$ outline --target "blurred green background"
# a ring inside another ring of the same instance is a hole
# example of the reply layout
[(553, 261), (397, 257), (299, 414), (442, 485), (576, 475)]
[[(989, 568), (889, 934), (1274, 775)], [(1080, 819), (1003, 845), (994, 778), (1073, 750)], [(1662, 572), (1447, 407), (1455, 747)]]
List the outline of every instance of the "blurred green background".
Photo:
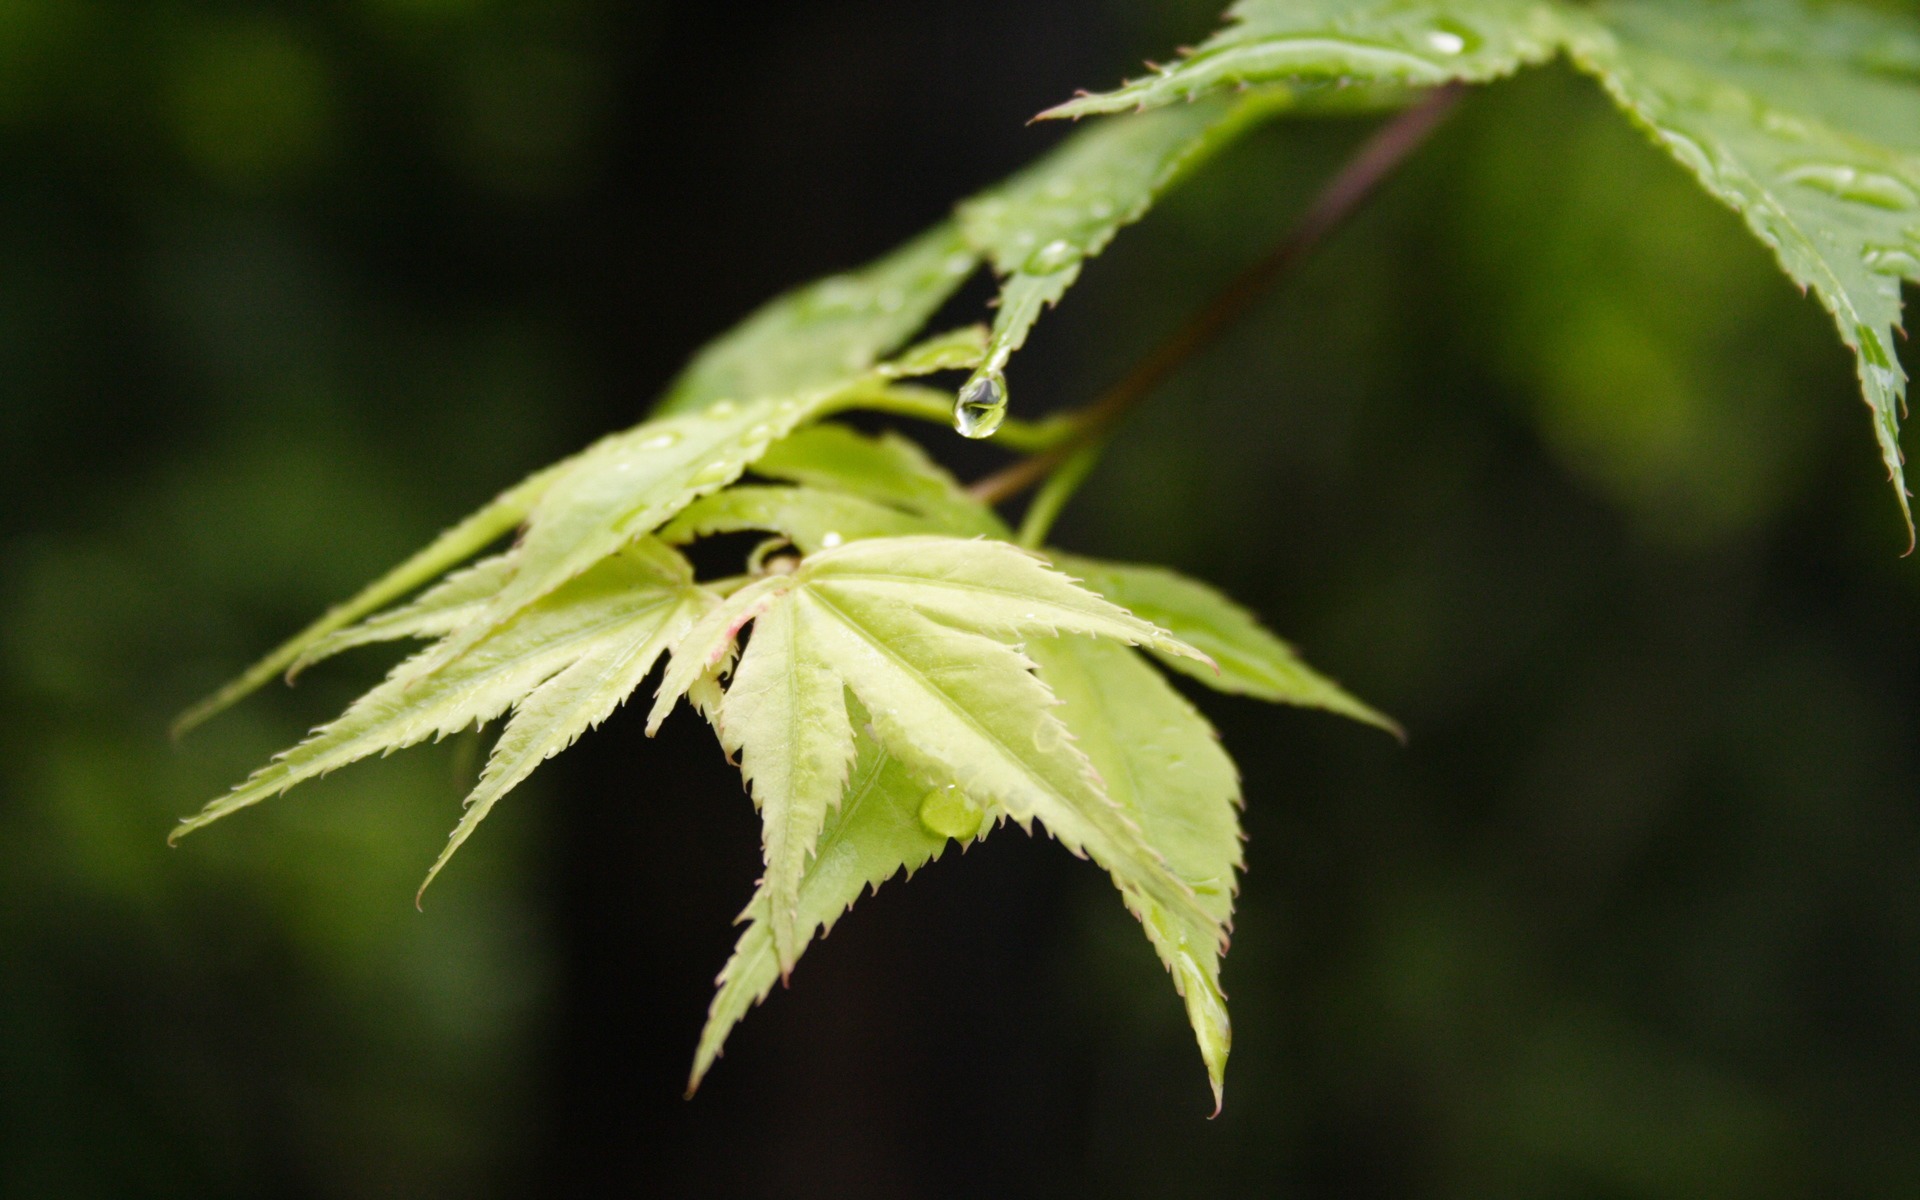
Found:
[[(1204, 1077), (1167, 979), (1099, 873), (1047, 843), (1006, 834), (862, 905), (747, 1024), (697, 1100), (679, 1098), (697, 1028), (758, 864), (751, 808), (704, 731), (679, 718), (652, 744), (626, 712), (503, 805), (421, 915), (409, 903), (485, 747), (473, 736), (355, 768), (166, 850), (166, 829), (377, 677), (374, 654), (263, 695), (176, 747), (168, 716), (504, 484), (638, 415), (685, 355), (773, 291), (878, 254), (1058, 138), (1028, 115), (1206, 32), (1211, 5), (1108, 0), (742, 4), (616, 0), (0, 0), (0, 1193), (9, 1196), (712, 1196), (1895, 1197), (1920, 1193), (1920, 590), (1843, 349), (1755, 243), (1571, 73), (1555, 68), (1476, 94), (1375, 206), (1135, 419), (1058, 533), (1073, 549), (1168, 563), (1222, 583), (1413, 734), (1408, 748), (1328, 718), (1205, 697), (1246, 776), (1250, 868), (1225, 979), (1237, 1024), (1225, 1115), (1209, 1124)], [(1018, 410), (1083, 403), (1277, 235), (1368, 127), (1345, 121), (1272, 127), (1220, 160), (1097, 263), (1015, 366)], [(969, 474), (1002, 460), (932, 429), (926, 443)]]

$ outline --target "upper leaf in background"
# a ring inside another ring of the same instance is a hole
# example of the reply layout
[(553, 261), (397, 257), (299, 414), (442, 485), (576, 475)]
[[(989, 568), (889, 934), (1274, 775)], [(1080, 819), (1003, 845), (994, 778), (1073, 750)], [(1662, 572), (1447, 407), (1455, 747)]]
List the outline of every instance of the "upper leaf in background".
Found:
[(960, 395), (970, 414), (960, 426), (970, 436), (988, 436), (996, 429), (1007, 397), (1002, 372), (1044, 310), (1059, 300), (1077, 279), (1083, 262), (1104, 250), (1121, 228), (1142, 218), (1163, 191), (1255, 124), (1287, 108), (1294, 99), (1288, 91), (1270, 89), (1261, 94), (1240, 99), (1215, 99), (1179, 109), (1096, 126), (1077, 134), (1033, 166), (958, 207), (959, 223), (968, 243), (984, 255), (1002, 279), (998, 310), (985, 358)]
[(1898, 441), (1907, 383), (1892, 340), (1901, 318), (1901, 278), (1920, 281), (1920, 22), (1835, 4), (1816, 7), (1798, 0), (1738, 0), (1716, 4), (1640, 0), (1596, 8), (1595, 21), (1576, 28), (1569, 50), (1709, 191), (1741, 213), (1752, 232), (1774, 250), (1784, 271), (1804, 289), (1811, 288), (1834, 317), (1842, 340), (1852, 349), (1878, 443), (1911, 533), (1912, 521)]
[(936, 227), (861, 270), (816, 281), (774, 299), (701, 351), (670, 386), (657, 409), (659, 416), (692, 411), (724, 399), (739, 403), (788, 395), (866, 371), (910, 339), (975, 268), (979, 259), (949, 222)]
[(1920, 20), (1864, 7), (1807, 0), (1625, 0), (1589, 6), (1551, 0), (1245, 0), (1229, 12), (1234, 23), (1175, 64), (1110, 93), (1076, 99), (1045, 114), (1074, 117), (1191, 100), (1245, 85), (1321, 80), (1430, 84), (1490, 80), (1563, 50), (1713, 194), (1739, 212), (1796, 283), (1813, 290), (1835, 318), (1842, 341), (1853, 351), (1881, 453), (1911, 535), (1912, 521), (1898, 440), (1907, 382), (1892, 341), (1901, 317), (1901, 279), (1920, 281)]
[(1228, 25), (1175, 63), (1111, 92), (1082, 96), (1044, 112), (1045, 118), (1078, 117), (1168, 105), (1250, 85), (1281, 83), (1435, 85), (1452, 81), (1484, 82), (1550, 58), (1560, 48), (1562, 7), (1553, 0), (1242, 0), (1227, 11)]

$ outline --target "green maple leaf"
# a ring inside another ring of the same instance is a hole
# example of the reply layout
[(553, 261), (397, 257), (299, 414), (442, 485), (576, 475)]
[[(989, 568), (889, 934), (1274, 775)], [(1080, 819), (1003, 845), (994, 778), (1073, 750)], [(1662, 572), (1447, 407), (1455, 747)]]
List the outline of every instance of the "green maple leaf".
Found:
[(1226, 27), (1170, 65), (1110, 92), (1082, 96), (1048, 110), (1043, 117), (1068, 118), (1165, 106), (1251, 85), (1391, 84), (1426, 87), (1453, 81), (1486, 82), (1551, 57), (1561, 48), (1565, 14), (1558, 0), (1242, 0), (1226, 12)]
[(1907, 383), (1892, 341), (1901, 317), (1901, 279), (1920, 280), (1920, 21), (1835, 4), (1818, 6), (1799, 0), (1754, 0), (1692, 5), (1643, 1), (1604, 5), (1569, 38), (1572, 56), (1712, 194), (1736, 210), (1801, 289), (1811, 289), (1835, 319), (1842, 340), (1852, 351), (1882, 457), (1912, 535), (1912, 523), (1899, 440)]
[[(656, 419), (602, 439), (582, 452), (538, 472), (441, 535), (433, 543), (292, 638), (178, 719), (174, 733), (184, 733), (242, 698), (282, 672), (353, 644), (339, 631), (455, 568), (517, 528), (521, 533), (510, 564), (498, 564), (501, 586), (454, 613), (427, 618), (420, 612), (391, 614), (393, 628), (421, 618), (446, 638), (428, 652), (427, 670), (449, 663), (532, 603), (674, 517), (696, 500), (732, 483), (777, 441), (804, 425), (841, 408), (890, 403), (903, 377), (968, 365), (977, 360), (978, 338), (965, 332), (933, 339), (890, 363), (844, 372), (836, 381), (745, 404), (721, 399), (693, 413)], [(385, 635), (371, 626), (351, 636), (359, 641), (384, 640)]]
[(1237, 815), (1240, 796), (1238, 773), (1210, 725), (1162, 676), (1124, 645), (1063, 637), (1028, 645), (1040, 677), (1061, 701), (1060, 716), (1102, 780), (1109, 798), (1139, 827), (1143, 839), (1195, 895), (1195, 907), (1168, 907), (1138, 892), (1122, 891), (1183, 998), (1219, 1109), (1232, 1034), (1225, 996), (1220, 983), (1221, 929), (1229, 927), (1242, 859), (1242, 841)]
[[(840, 802), (827, 814), (812, 857), (805, 864), (791, 921), (796, 957), (817, 934), (828, 930), (868, 890), (903, 872), (909, 875), (939, 854), (950, 839), (922, 822), (920, 815), (929, 788), (866, 732), (867, 716), (855, 701), (851, 708), (857, 756)], [(730, 1032), (754, 1005), (765, 999), (782, 974), (772, 931), (772, 894), (764, 882), (741, 917), (746, 926), (719, 978), (718, 987), (698, 1043), (687, 1091), (691, 1095), (718, 1057)]]
[(718, 401), (744, 402), (785, 397), (803, 389), (832, 385), (870, 368), (910, 339), (975, 268), (979, 259), (953, 225), (944, 223), (858, 271), (817, 281), (773, 300), (700, 352), (668, 389), (657, 410), (660, 416), (695, 411)]
[(1402, 736), (1397, 724), (1309, 666), (1291, 646), (1264, 628), (1252, 614), (1213, 587), (1161, 567), (1096, 560), (1049, 550), (1048, 555), (1057, 568), (1079, 579), (1084, 586), (1146, 621), (1166, 629), (1207, 656), (1210, 665), (1204, 666), (1189, 658), (1156, 654), (1163, 664), (1218, 690), (1273, 702), (1327, 710)]
[(779, 487), (741, 485), (695, 502), (659, 532), (662, 539), (675, 545), (718, 534), (756, 530), (779, 533), (805, 554), (866, 538), (949, 531), (946, 523), (849, 494), (807, 487)]
[(968, 495), (955, 479), (913, 442), (893, 432), (870, 438), (839, 424), (823, 423), (800, 431), (771, 448), (752, 468), (757, 475), (820, 489), (837, 491), (919, 515), (942, 524), (946, 533), (1007, 538), (1011, 533), (990, 508)]
[(1881, 455), (1911, 535), (1912, 522), (1898, 437), (1907, 383), (1892, 342), (1901, 317), (1901, 280), (1920, 281), (1920, 25), (1913, 15), (1816, 0), (1624, 0), (1586, 5), (1555, 0), (1244, 0), (1229, 11), (1230, 25), (1177, 62), (1112, 92), (1069, 101), (1044, 115), (1067, 118), (1201, 100), (1225, 89), (1328, 81), (1410, 85), (1488, 81), (1564, 52), (1713, 195), (1736, 211), (1802, 290), (1811, 290), (1834, 317), (1842, 342), (1852, 350)]
[(1215, 100), (1091, 128), (1000, 186), (965, 202), (958, 208), (959, 224), (969, 244), (982, 253), (1002, 278), (996, 319), (983, 361), (961, 394), (989, 392), (997, 404), (1006, 400), (1001, 374), (1036, 322), (1076, 282), (1085, 261), (1101, 253), (1123, 227), (1142, 219), (1159, 195), (1250, 128), (1292, 104), (1289, 92), (1271, 90), (1245, 99)]
[(433, 649), (408, 658), (343, 714), (176, 828), (175, 839), (308, 780), (369, 756), (436, 739), (514, 711), (446, 851), (428, 874), (429, 882), (497, 800), (543, 761), (603, 718), (637, 686), (663, 652), (716, 599), (693, 583), (691, 570), (678, 554), (656, 541), (642, 540), (618, 552), (494, 629), (461, 654), (441, 665)]
[(709, 613), (675, 649), (649, 724), (655, 729), (687, 687), (710, 669), (749, 622), (755, 627), (716, 717), (722, 741), (741, 761), (766, 825), (768, 917), (781, 967), (789, 971), (803, 942), (798, 929), (799, 886), (830, 806), (837, 801), (854, 747), (845, 689), (858, 697), (882, 746), (921, 777), (949, 781), (975, 804), (1028, 826), (1036, 817), (1072, 852), (1088, 854), (1111, 873), (1121, 890), (1167, 910), (1207, 916), (1106, 793), (1099, 777), (1053, 710), (1058, 704), (1012, 639), (1082, 633), (1197, 656), (1169, 634), (1105, 602), (1006, 542), (911, 536), (862, 541), (803, 560), (792, 575), (770, 577), (739, 592)]

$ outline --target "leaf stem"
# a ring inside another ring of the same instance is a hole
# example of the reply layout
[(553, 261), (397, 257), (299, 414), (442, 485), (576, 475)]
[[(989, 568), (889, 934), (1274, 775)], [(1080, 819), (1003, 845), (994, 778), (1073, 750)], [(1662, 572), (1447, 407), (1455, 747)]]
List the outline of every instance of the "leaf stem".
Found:
[(1243, 271), (1204, 308), (1189, 318), (1096, 402), (1070, 416), (1070, 432), (1058, 442), (971, 485), (970, 494), (989, 504), (1005, 500), (1060, 472), (1063, 484), (1047, 494), (1048, 506), (1027, 524), (1039, 524), (1041, 535), (1093, 464), (1076, 465), (1084, 450), (1097, 454), (1112, 426), (1129, 413), (1189, 359), (1214, 342), (1331, 233), (1363, 207), (1383, 183), (1423, 143), (1458, 103), (1466, 87), (1454, 82), (1434, 89), (1417, 103), (1399, 113), (1368, 140), (1323, 189), (1285, 238), (1260, 260)]

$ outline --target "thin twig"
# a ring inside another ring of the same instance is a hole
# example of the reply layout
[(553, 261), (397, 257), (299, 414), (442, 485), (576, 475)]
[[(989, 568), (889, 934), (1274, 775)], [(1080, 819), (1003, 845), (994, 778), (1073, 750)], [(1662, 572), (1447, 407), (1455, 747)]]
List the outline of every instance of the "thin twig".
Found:
[(1465, 88), (1457, 83), (1436, 88), (1415, 105), (1401, 112), (1367, 141), (1320, 193), (1293, 229), (1271, 252), (1237, 276), (1223, 291), (1139, 362), (1118, 384), (1077, 416), (1073, 435), (1043, 452), (1021, 460), (973, 484), (969, 490), (979, 500), (992, 504), (1016, 495), (1045, 478), (1081, 448), (1100, 438), (1108, 428), (1138, 405), (1185, 362), (1213, 342), (1334, 230), (1361, 209), (1379, 187), (1428, 137), (1457, 104)]

